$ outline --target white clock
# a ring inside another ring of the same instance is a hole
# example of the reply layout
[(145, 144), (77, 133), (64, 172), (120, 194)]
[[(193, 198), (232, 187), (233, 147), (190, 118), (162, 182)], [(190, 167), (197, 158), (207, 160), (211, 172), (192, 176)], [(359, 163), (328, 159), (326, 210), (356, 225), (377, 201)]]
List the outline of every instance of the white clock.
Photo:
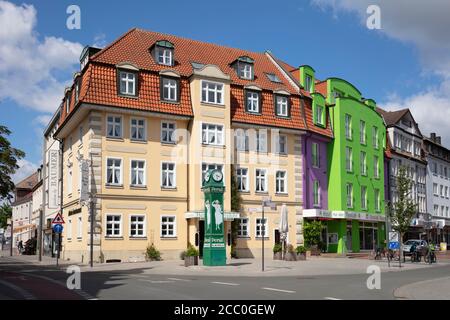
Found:
[(206, 178), (204, 178), (206, 182), (209, 182), (210, 178), (210, 172), (206, 172), (205, 177)]
[(223, 177), (223, 175), (221, 171), (214, 171), (213, 173), (213, 177), (214, 181), (218, 182), (222, 181)]

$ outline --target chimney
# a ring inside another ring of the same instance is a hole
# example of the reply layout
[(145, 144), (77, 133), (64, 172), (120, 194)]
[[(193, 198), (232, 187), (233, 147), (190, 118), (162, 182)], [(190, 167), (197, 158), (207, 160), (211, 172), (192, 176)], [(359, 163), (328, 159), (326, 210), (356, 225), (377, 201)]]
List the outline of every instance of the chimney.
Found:
[(431, 133), (430, 135), (430, 139), (434, 142), (436, 141), (436, 133)]
[(441, 136), (437, 136), (436, 139), (436, 141), (435, 141), (437, 144), (441, 144)]

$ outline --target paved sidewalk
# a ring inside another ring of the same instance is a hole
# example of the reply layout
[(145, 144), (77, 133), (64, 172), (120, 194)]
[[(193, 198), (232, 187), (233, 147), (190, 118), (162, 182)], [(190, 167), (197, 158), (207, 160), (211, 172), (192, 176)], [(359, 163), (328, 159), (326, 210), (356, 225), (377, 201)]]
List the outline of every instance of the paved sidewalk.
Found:
[[(398, 266), (398, 262), (392, 263), (390, 269), (386, 260), (378, 261), (354, 258), (351, 259), (345, 258), (315, 257), (311, 257), (306, 261), (285, 261), (273, 260), (268, 258), (265, 262), (265, 272), (261, 271), (261, 259), (236, 259), (228, 260), (227, 266), (215, 267), (198, 266), (184, 267), (184, 262), (180, 260), (172, 260), (147, 262), (95, 264), (92, 269), (87, 265), (82, 265), (78, 264), (83, 272), (119, 271), (123, 271), (140, 269), (143, 273), (148, 274), (180, 275), (191, 276), (270, 276), (305, 276), (328, 275), (363, 274), (367, 273), (367, 268), (374, 265), (380, 267), (382, 272), (395, 272), (425, 268), (432, 268), (437, 266), (450, 265), (450, 261), (442, 261), (437, 264), (429, 265), (422, 263), (411, 263), (407, 261), (400, 269)], [(57, 260), (47, 257), (43, 257), (43, 261), (39, 262), (36, 256), (15, 256), (11, 258), (8, 256), (0, 259), (0, 264), (4, 261), (15, 261), (54, 268)], [(64, 268), (75, 263), (74, 262), (60, 260), (60, 267)]]
[(450, 300), (450, 276), (445, 278), (436, 279), (430, 280), (417, 282), (399, 288), (394, 291), (394, 296), (398, 299), (423, 300)]

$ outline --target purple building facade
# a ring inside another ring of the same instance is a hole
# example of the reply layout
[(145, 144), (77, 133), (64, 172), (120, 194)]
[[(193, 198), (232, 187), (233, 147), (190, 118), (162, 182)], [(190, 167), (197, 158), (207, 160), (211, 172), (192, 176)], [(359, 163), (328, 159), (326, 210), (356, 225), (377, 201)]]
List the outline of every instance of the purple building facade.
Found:
[[(327, 153), (327, 145), (330, 141), (330, 138), (310, 132), (303, 136), (302, 142), (303, 156), (303, 209), (319, 209), (328, 210), (328, 181), (327, 172), (328, 168)], [(313, 151), (314, 145), (317, 145), (318, 151), (318, 163), (314, 163), (313, 158), (315, 155), (315, 151)], [(315, 182), (318, 182), (318, 199), (315, 199)]]

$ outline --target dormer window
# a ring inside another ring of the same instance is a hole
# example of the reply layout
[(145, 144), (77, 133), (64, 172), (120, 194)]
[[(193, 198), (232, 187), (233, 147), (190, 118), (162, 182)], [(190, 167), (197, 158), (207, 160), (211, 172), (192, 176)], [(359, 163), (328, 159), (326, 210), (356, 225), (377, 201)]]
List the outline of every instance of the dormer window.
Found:
[(310, 92), (311, 92), (312, 86), (312, 77), (310, 75), (306, 75), (305, 78), (305, 91)]
[(276, 115), (278, 116), (285, 117), (289, 117), (289, 97), (285, 95), (275, 94), (275, 107)]
[(173, 102), (175, 102), (179, 101), (179, 83), (178, 79), (167, 77), (161, 77), (161, 100)]
[(247, 56), (241, 56), (234, 62), (236, 71), (240, 79), (253, 80), (254, 78), (254, 60), (251, 58)]
[(172, 43), (168, 41), (160, 41), (156, 42), (154, 54), (155, 54), (155, 59), (159, 65), (173, 66), (174, 65), (173, 61), (175, 60), (173, 59), (174, 53), (174, 47)]
[(136, 96), (137, 81), (137, 73), (135, 72), (130, 71), (126, 70), (118, 70), (119, 76), (119, 91), (121, 95), (134, 96)]
[(68, 114), (70, 110), (70, 93), (68, 93), (66, 97), (66, 102), (65, 100), (66, 108), (66, 114)]
[(278, 77), (277, 75), (270, 73), (266, 73), (266, 75), (269, 79), (271, 82), (278, 83), (282, 83), (282, 82)]
[(251, 113), (260, 113), (260, 93), (256, 91), (248, 90), (245, 91), (246, 103), (246, 110)]

